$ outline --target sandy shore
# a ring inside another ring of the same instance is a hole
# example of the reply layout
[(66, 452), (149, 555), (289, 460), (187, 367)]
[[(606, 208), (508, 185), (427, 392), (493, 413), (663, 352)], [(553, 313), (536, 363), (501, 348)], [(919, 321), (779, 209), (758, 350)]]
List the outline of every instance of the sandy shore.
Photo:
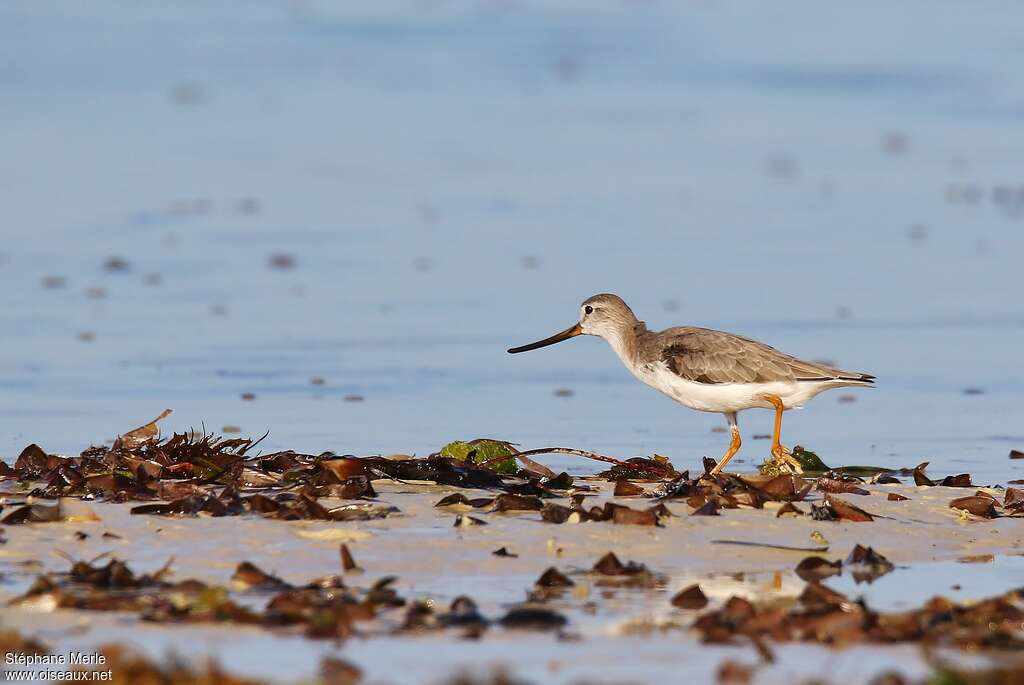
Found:
[[(173, 557), (173, 579), (195, 578), (213, 584), (226, 585), (239, 561), (248, 560), (294, 584), (339, 571), (339, 543), (346, 542), (363, 571), (354, 584), (393, 574), (400, 594), (408, 600), (426, 600), (443, 609), (458, 595), (472, 596), (485, 616), (496, 617), (523, 600), (545, 568), (556, 567), (576, 583), (549, 603), (569, 619), (565, 637), (494, 629), (471, 643), (450, 634), (424, 636), (392, 635), (379, 628), (339, 645), (256, 628), (145, 624), (128, 615), (16, 608), (4, 611), (3, 625), (41, 635), (61, 650), (122, 640), (161, 655), (171, 645), (178, 651), (218, 654), (225, 664), (259, 676), (294, 680), (314, 673), (318, 654), (338, 653), (363, 668), (369, 682), (406, 682), (410, 667), (435, 675), (505, 664), (526, 677), (545, 682), (643, 682), (678, 674), (682, 657), (695, 680), (711, 679), (722, 660), (759, 661), (753, 648), (703, 646), (689, 627), (698, 612), (675, 609), (669, 600), (678, 590), (697, 582), (715, 606), (734, 594), (756, 600), (795, 598), (805, 586), (792, 569), (810, 553), (715, 543), (724, 540), (809, 548), (827, 545), (825, 559), (844, 559), (856, 543), (872, 547), (896, 565), (896, 570), (870, 585), (856, 585), (847, 574), (826, 583), (886, 610), (910, 609), (936, 593), (964, 602), (1011, 589), (1023, 566), (1024, 531), (1018, 518), (978, 519), (949, 508), (950, 501), (974, 489), (869, 484), (869, 496), (841, 495), (877, 517), (871, 522), (817, 521), (808, 516), (775, 516), (781, 504), (770, 502), (762, 509), (727, 509), (718, 516), (693, 516), (685, 500), (664, 502), (673, 515), (655, 527), (596, 522), (553, 524), (541, 521), (539, 512), (490, 513), (465, 506), (435, 508), (435, 502), (459, 489), (443, 486), (376, 481), (379, 503), (395, 506), (402, 513), (380, 520), (351, 522), (275, 521), (250, 516), (189, 518), (131, 515), (129, 504), (89, 504), (99, 521), (7, 526), (0, 554), (4, 602), (22, 593), (38, 573), (67, 571), (66, 555), (85, 560), (107, 552), (126, 561), (137, 572), (153, 572)], [(865, 681), (890, 666), (914, 676), (927, 668), (915, 645), (883, 648), (870, 645), (838, 651), (812, 644), (780, 647), (778, 662), (758, 669), (758, 683), (814, 676), (825, 663), (841, 682)], [(651, 588), (639, 589), (610, 586), (587, 572), (606, 551), (646, 565), (658, 578)], [(654, 503), (643, 497), (610, 497), (611, 484), (589, 480), (576, 482), (596, 489), (586, 505), (611, 501), (636, 508)], [(455, 528), (460, 512), (487, 524)], [(252, 659), (269, 648), (288, 656), (281, 659)], [(242, 601), (258, 605), (266, 596), (242, 592)], [(499, 557), (492, 553), (503, 546), (516, 557)], [(469, 499), (487, 493), (464, 490)], [(890, 492), (909, 498), (891, 502)], [(642, 656), (622, 662), (622, 653)]]

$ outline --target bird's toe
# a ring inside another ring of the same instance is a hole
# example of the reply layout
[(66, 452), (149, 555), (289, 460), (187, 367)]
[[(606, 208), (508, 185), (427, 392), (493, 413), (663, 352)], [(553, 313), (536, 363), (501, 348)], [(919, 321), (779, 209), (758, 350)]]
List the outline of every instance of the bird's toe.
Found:
[(781, 445), (777, 445), (772, 451), (772, 455), (782, 472), (797, 474), (802, 474), (803, 470), (799, 461), (793, 456), (791, 452)]

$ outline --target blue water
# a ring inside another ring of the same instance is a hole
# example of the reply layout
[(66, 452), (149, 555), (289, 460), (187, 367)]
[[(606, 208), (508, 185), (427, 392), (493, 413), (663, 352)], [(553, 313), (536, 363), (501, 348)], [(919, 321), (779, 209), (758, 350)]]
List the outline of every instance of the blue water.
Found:
[[(791, 353), (877, 374), (877, 390), (828, 393), (786, 420), (783, 440), (814, 448), (829, 462), (909, 466), (930, 459), (936, 475), (970, 470), (982, 484), (1024, 477), (1024, 462), (1009, 462), (1007, 452), (1024, 444), (1019, 264), (1024, 256), (1023, 51), (1016, 35), (1024, 10), (916, 2), (839, 8), (785, 2), (759, 8), (739, 3), (334, 3), (318, 1), (180, 4), (99, 2), (73, 6), (30, 0), (0, 8), (0, 206), (0, 328), (0, 453), (9, 460), (31, 441), (51, 451), (76, 452), (175, 408), (163, 430), (235, 425), (252, 436), (270, 431), (265, 447), (362, 453), (429, 453), (455, 437), (498, 436), (532, 447), (567, 444), (619, 456), (662, 452), (684, 467), (724, 451), (721, 417), (688, 411), (632, 380), (601, 340), (581, 340), (514, 358), (503, 351), (569, 326), (582, 299), (601, 290), (619, 292), (652, 328), (693, 323), (758, 337)], [(767, 412), (740, 416), (747, 437), (770, 430)], [(745, 466), (763, 458), (767, 444), (747, 439)], [(268, 259), (283, 252), (295, 260), (291, 269), (270, 268)], [(588, 472), (593, 464), (551, 457), (551, 464)], [(103, 269), (112, 255), (129, 261), (127, 272)], [(41, 287), (48, 275), (66, 278), (65, 288)]]

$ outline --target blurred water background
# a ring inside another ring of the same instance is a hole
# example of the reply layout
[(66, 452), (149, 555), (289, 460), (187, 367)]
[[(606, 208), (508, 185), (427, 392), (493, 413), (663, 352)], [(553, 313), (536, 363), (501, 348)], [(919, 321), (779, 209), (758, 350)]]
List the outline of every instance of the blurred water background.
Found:
[[(0, 323), (0, 452), (9, 461), (29, 442), (72, 454), (175, 408), (163, 431), (236, 426), (247, 436), (270, 431), (263, 448), (348, 453), (430, 453), (453, 438), (500, 437), (531, 447), (564, 444), (620, 456), (659, 452), (685, 468), (724, 451), (723, 418), (686, 410), (633, 380), (602, 341), (585, 338), (523, 356), (504, 351), (572, 324), (580, 301), (595, 292), (617, 291), (653, 329), (685, 324), (725, 329), (764, 340), (786, 351), (878, 375), (876, 391), (832, 391), (788, 418), (782, 438), (817, 450), (827, 462), (908, 466), (931, 460), (934, 475), (970, 470), (979, 484), (1024, 477), (1024, 463), (1006, 457), (1024, 442), (1021, 283), (1024, 236), (1024, 43), (1018, 39), (1024, 7), (1002, 3), (863, 3), (845, 6), (798, 3), (441, 1), (49, 2), (11, 0), (0, 6)], [(747, 468), (767, 454), (768, 411), (742, 414)], [(553, 457), (547, 463), (585, 473), (597, 465)]]

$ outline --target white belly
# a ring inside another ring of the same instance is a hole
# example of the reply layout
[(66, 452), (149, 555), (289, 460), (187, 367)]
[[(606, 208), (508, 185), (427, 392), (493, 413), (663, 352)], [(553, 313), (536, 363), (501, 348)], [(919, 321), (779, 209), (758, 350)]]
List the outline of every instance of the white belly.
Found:
[(658, 390), (683, 405), (696, 410), (721, 413), (738, 411), (751, 408), (773, 408), (772, 404), (762, 398), (765, 394), (778, 395), (786, 409), (797, 408), (824, 390), (837, 385), (827, 382), (811, 382), (807, 381), (755, 383), (731, 383), (709, 384), (686, 380), (673, 373), (665, 365), (656, 365), (651, 368), (641, 367), (633, 370), (634, 375), (644, 383)]

